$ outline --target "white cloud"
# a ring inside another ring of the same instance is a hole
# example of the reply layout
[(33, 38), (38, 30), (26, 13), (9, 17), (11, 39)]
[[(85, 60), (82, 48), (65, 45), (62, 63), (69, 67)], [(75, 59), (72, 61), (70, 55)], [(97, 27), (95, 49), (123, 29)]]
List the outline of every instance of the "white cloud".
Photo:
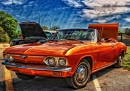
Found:
[(81, 2), (77, 2), (81, 0), (62, 0), (63, 2), (73, 7), (80, 7), (83, 6), (79, 3)]
[(89, 17), (90, 18), (94, 18), (103, 16), (117, 14), (124, 13), (130, 11), (130, 8), (124, 7), (116, 7), (115, 9), (109, 8), (104, 8), (98, 7), (100, 8), (97, 7), (96, 9), (88, 10), (89, 9), (84, 9), (82, 10), (84, 14), (84, 15), (81, 16), (88, 18)]
[(82, 0), (82, 2), (86, 5), (91, 7), (98, 6), (109, 5), (107, 4), (112, 5), (126, 5), (128, 1), (129, 3), (130, 1), (130, 0), (119, 0), (121, 1), (117, 0), (93, 0), (90, 2), (87, 1), (89, 0)]
[(97, 20), (93, 20), (93, 22), (102, 23), (104, 23), (108, 21), (104, 19), (99, 19)]
[(83, 17), (89, 18), (87, 17), (94, 18), (101, 16), (111, 15), (115, 14), (124, 13), (130, 11), (130, 8), (125, 6), (125, 4), (126, 6), (129, 1), (130, 3), (130, 0), (121, 0), (123, 1), (115, 0), (106, 0), (108, 1), (104, 0), (94, 0), (91, 2), (86, 2), (89, 0), (83, 0), (82, 2), (87, 6), (91, 7), (93, 9), (89, 10), (91, 9), (84, 9), (82, 10), (84, 14)]
[[(89, 9), (85, 8), (80, 11), (83, 12), (81, 16), (80, 14), (80, 16), (87, 19), (89, 18), (90, 20), (95, 18), (96, 20), (99, 16), (100, 17), (112, 15), (114, 15), (114, 14), (117, 15), (117, 16), (114, 16), (114, 18), (112, 16), (108, 18), (107, 16), (107, 19), (105, 18), (107, 20), (112, 20), (112, 19), (116, 18), (120, 18), (118, 17), (117, 17), (120, 13), (121, 14), (125, 13), (130, 12), (130, 7), (125, 6), (128, 5), (130, 5), (130, 0), (119, 0), (121, 1), (117, 0), (61, 0), (63, 1), (70, 6), (77, 8), (82, 6), (83, 4), (87, 6), (85, 7), (89, 7), (92, 9)], [(103, 21), (105, 22), (105, 20), (99, 19), (96, 21), (100, 21), (104, 22)], [(130, 20), (126, 19), (128, 21), (130, 21)]]
[(113, 17), (109, 17), (105, 18), (105, 19), (101, 17), (97, 19), (93, 19), (93, 22), (104, 23), (108, 21), (112, 20), (117, 17), (114, 16)]
[(125, 28), (130, 28), (130, 26), (122, 26), (124, 27), (120, 27), (124, 29)]
[(130, 17), (124, 19), (128, 22), (130, 22)]
[(5, 5), (16, 4), (20, 4), (20, 5), (25, 3), (27, 1), (25, 0), (6, 0), (8, 1), (0, 2)]

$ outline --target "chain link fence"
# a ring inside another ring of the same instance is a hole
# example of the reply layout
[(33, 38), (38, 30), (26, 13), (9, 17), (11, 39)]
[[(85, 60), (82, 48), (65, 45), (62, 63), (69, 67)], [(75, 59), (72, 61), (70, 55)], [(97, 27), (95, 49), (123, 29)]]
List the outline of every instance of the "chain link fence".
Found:
[(127, 46), (130, 46), (130, 36), (129, 36), (124, 33), (119, 33), (118, 36), (118, 41), (125, 43)]

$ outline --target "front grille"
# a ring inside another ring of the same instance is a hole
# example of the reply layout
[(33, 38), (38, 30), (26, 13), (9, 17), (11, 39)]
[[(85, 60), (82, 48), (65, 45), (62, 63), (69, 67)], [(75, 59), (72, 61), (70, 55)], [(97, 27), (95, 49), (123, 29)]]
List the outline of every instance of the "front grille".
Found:
[(13, 57), (15, 62), (24, 63), (38, 64), (45, 64), (43, 61), (45, 57), (43, 56), (27, 56), (26, 58), (22, 58), (22, 56), (20, 55), (12, 55), (12, 57)]

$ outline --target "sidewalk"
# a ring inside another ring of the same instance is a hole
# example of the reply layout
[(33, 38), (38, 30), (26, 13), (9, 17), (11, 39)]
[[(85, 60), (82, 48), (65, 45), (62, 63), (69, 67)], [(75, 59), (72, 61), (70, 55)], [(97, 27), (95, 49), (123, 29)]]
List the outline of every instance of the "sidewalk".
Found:
[(6, 47), (7, 48), (11, 46), (7, 43), (0, 43), (0, 60), (3, 56), (2, 53), (3, 55), (3, 51)]
[(0, 48), (7, 48), (11, 46), (7, 43), (0, 43)]

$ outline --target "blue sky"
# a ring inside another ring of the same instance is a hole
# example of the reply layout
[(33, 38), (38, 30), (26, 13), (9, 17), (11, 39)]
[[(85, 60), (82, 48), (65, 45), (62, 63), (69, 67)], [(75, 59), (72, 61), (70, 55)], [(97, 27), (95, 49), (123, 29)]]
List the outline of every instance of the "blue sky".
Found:
[(41, 26), (45, 25), (49, 27), (49, 28), (52, 26), (60, 26), (60, 28), (87, 28), (87, 25), (90, 23), (120, 23), (120, 27), (123, 28), (129, 28), (130, 26), (130, 0), (0, 0), (0, 10), (4, 11), (12, 15), (13, 15), (13, 17), (17, 19), (19, 23), (23, 21), (33, 21), (40, 22)]

